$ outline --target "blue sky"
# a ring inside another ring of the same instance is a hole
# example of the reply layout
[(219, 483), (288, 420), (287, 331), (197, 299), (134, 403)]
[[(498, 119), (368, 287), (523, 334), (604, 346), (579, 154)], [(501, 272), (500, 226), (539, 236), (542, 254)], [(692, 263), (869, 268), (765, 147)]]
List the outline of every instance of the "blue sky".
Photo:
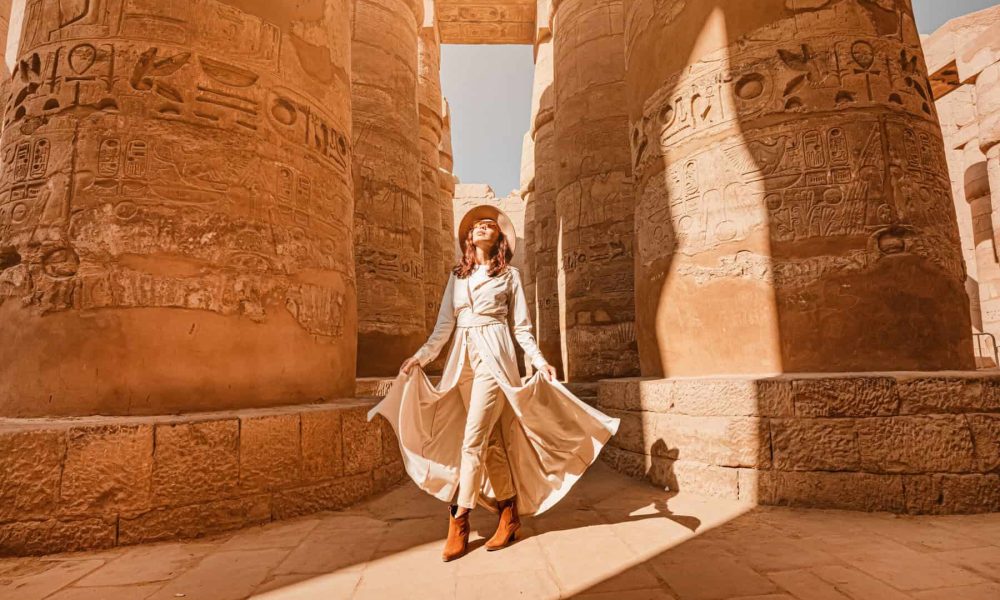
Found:
[[(520, 158), (523, 135), (528, 129), (533, 71), (533, 54), (531, 46), (471, 46), (445, 45), (442, 52), (442, 83), (445, 94), (452, 106), (453, 138), (456, 173), (464, 183), (489, 183), (500, 197), (519, 187)], [(930, 33), (953, 17), (996, 5), (999, 0), (912, 0), (921, 33)]]

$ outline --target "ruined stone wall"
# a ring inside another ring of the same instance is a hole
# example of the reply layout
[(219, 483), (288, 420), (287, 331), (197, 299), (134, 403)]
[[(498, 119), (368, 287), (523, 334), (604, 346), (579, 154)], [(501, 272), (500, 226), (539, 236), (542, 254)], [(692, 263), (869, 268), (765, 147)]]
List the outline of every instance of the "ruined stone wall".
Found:
[(292, 403), (350, 395), (355, 367), (355, 284), (352, 245), (351, 123), (348, 1), (321, 0), (293, 10), (265, 0), (126, 0), (68, 3), (53, 0), (28, 0), (11, 98), (5, 109), (0, 176), (0, 371), (0, 415), (18, 416), (158, 413)]
[(625, 96), (625, 71), (621, 0), (561, 0), (552, 2), (554, 48), (555, 148), (558, 158), (556, 209), (560, 230), (561, 279), (564, 291), (564, 367), (569, 381), (626, 376), (637, 372), (638, 356), (635, 335), (634, 202)]
[(705, 2), (630, 0), (626, 2), (627, 67), (632, 146), (638, 198), (638, 326), (644, 374), (694, 375), (778, 372), (966, 369), (972, 366), (970, 323), (960, 243), (937, 115), (909, 1), (840, 0), (800, 3), (772, 0), (750, 3), (733, 0)]
[(358, 277), (358, 376), (394, 375), (403, 361), (413, 354), (426, 339), (423, 242), (424, 232), (421, 186), (420, 128), (417, 103), (418, 36), (423, 22), (423, 0), (354, 0), (352, 57), (355, 206), (355, 253)]

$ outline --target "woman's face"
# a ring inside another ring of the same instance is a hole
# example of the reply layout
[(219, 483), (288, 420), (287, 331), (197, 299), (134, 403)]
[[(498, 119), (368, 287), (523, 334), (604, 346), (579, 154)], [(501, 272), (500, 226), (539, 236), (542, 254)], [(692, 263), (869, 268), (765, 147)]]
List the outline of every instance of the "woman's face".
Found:
[(472, 243), (478, 247), (488, 250), (492, 249), (499, 239), (500, 232), (498, 224), (494, 221), (490, 219), (485, 219), (476, 222), (472, 228)]

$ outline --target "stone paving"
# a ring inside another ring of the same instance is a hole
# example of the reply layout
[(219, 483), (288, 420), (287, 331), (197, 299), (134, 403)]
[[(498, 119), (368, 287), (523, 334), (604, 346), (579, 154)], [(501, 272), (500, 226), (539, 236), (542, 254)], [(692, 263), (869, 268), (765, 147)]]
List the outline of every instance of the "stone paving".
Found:
[(4, 600), (187, 600), (388, 598), (443, 599), (491, 598), (657, 600), (675, 599), (814, 600), (997, 600), (1000, 596), (1000, 515), (917, 517), (835, 511), (759, 507), (685, 494), (672, 494), (617, 474), (598, 462), (560, 505), (537, 519), (526, 519), (520, 541), (503, 551), (488, 554), (482, 545), (494, 525), (493, 516), (481, 510), (474, 512), (472, 552), (457, 561), (442, 564), (439, 555), (447, 527), (445, 506), (407, 483), (350, 510), (277, 523), (195, 541), (118, 548), (108, 551), (0, 560), (0, 597)]

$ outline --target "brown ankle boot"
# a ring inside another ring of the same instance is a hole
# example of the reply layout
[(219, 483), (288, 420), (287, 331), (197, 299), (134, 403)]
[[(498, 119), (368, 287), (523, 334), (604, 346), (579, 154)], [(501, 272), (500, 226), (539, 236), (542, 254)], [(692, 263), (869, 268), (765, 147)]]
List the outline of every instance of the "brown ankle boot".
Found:
[(501, 549), (509, 545), (515, 538), (516, 532), (521, 525), (517, 511), (516, 502), (516, 497), (499, 502), (499, 523), (496, 531), (489, 541), (486, 542), (485, 546), (488, 551), (492, 551)]
[(443, 561), (447, 562), (460, 557), (467, 551), (470, 529), (469, 516), (471, 511), (466, 511), (462, 516), (458, 517), (454, 516), (457, 510), (457, 506), (453, 506), (450, 513), (448, 534), (442, 555)]

